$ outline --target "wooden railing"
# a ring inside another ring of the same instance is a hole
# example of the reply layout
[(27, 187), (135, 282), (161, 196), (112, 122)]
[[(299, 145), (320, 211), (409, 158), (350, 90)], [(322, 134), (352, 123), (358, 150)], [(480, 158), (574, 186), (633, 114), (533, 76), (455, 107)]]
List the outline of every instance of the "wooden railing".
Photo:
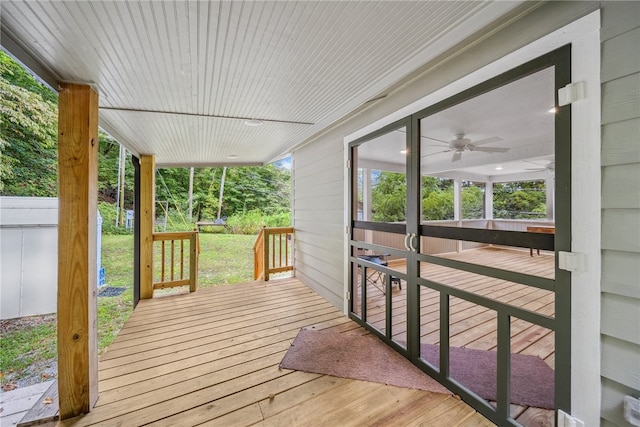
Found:
[[(188, 232), (163, 232), (153, 233), (154, 246), (159, 241), (161, 249), (158, 256), (155, 257), (160, 264), (154, 268), (155, 272), (154, 277), (153, 289), (161, 289), (188, 285), (190, 292), (196, 291), (197, 285), (198, 258), (200, 250), (199, 245), (199, 236), (197, 231), (192, 231)], [(185, 256), (185, 242), (189, 241), (188, 256), (188, 266), (186, 269)], [(157, 276), (160, 280), (155, 280)]]
[(294, 230), (293, 227), (265, 228), (264, 227), (260, 232), (254, 245), (254, 280), (262, 279), (268, 282), (270, 274), (294, 270), (290, 257)]

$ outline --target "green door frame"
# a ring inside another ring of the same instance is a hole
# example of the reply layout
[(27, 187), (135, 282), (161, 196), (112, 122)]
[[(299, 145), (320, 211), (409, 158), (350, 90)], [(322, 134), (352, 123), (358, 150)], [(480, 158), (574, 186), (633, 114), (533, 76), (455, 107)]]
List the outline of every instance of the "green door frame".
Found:
[[(571, 82), (571, 45), (566, 45), (490, 79), (350, 143), (349, 157), (351, 165), (355, 165), (354, 150), (357, 146), (400, 127), (406, 127), (408, 157), (406, 165), (407, 189), (407, 212), (406, 225), (355, 221), (353, 197), (357, 180), (357, 167), (351, 167), (351, 182), (349, 194), (350, 254), (349, 271), (351, 296), (356, 291), (353, 270), (359, 266), (377, 269), (390, 275), (399, 273), (364, 263), (354, 256), (354, 248), (390, 249), (357, 241), (353, 236), (356, 229), (378, 230), (418, 237), (411, 250), (394, 252), (406, 259), (406, 275), (399, 275), (407, 282), (407, 349), (392, 340), (389, 319), (384, 335), (366, 322), (366, 286), (362, 286), (361, 316), (354, 315), (353, 298), (349, 301), (350, 316), (404, 355), (412, 362), (460, 396), (482, 414), (499, 425), (519, 425), (510, 416), (510, 321), (513, 316), (553, 330), (555, 334), (555, 408), (571, 413), (571, 273), (558, 268), (558, 251), (571, 252), (571, 105), (558, 107), (557, 91)], [(420, 224), (421, 191), (420, 156), (420, 119), (431, 115), (484, 93), (549, 67), (554, 67), (555, 97), (558, 111), (555, 115), (555, 181), (556, 235), (535, 234), (506, 231), (467, 229), (424, 225)], [(492, 406), (449, 377), (449, 300), (451, 295), (496, 310), (498, 319), (498, 350), (497, 409)], [(555, 252), (555, 279), (549, 279), (420, 254), (420, 236), (426, 236), (551, 250)], [(547, 317), (420, 278), (419, 274), (420, 262), (428, 262), (511, 281), (555, 292), (555, 318)], [(440, 292), (440, 369), (426, 363), (420, 357), (420, 285)], [(390, 302), (387, 300), (387, 318), (391, 317)]]

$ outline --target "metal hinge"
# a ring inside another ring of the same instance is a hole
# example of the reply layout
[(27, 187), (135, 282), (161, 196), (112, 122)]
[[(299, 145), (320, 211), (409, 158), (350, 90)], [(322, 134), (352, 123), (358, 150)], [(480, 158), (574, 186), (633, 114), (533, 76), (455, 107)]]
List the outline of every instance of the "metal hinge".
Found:
[(345, 229), (345, 234), (349, 235), (350, 233), (350, 226), (346, 226)]
[(351, 300), (351, 293), (348, 291), (346, 291), (345, 296), (348, 302), (349, 301)]
[(558, 254), (558, 267), (561, 269), (572, 272), (577, 271), (584, 271), (585, 263), (585, 255), (581, 253), (576, 253), (559, 251)]
[(562, 88), (558, 89), (558, 105), (561, 106), (567, 105), (572, 103), (586, 98), (585, 93), (585, 82), (581, 81), (575, 83), (571, 83)]
[(346, 163), (346, 168), (349, 169), (351, 168), (351, 159), (348, 159)]

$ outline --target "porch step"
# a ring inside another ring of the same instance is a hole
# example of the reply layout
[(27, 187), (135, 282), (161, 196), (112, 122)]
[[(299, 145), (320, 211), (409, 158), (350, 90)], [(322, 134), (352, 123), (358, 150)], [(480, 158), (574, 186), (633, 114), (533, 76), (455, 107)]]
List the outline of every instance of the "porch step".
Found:
[(58, 388), (57, 380), (55, 380), (33, 406), (24, 416), (21, 421), (17, 424), (17, 427), (25, 427), (39, 425), (37, 426), (49, 425), (53, 426), (59, 420), (59, 411)]

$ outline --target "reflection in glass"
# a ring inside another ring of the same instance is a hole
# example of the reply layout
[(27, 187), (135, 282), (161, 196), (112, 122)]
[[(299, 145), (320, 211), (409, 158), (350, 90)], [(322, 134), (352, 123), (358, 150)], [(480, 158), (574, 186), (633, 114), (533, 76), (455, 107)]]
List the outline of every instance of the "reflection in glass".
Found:
[(379, 222), (406, 222), (406, 191), (407, 187), (406, 172), (406, 128), (400, 128), (365, 142), (354, 148), (355, 177), (356, 181), (353, 211), (356, 220)]

